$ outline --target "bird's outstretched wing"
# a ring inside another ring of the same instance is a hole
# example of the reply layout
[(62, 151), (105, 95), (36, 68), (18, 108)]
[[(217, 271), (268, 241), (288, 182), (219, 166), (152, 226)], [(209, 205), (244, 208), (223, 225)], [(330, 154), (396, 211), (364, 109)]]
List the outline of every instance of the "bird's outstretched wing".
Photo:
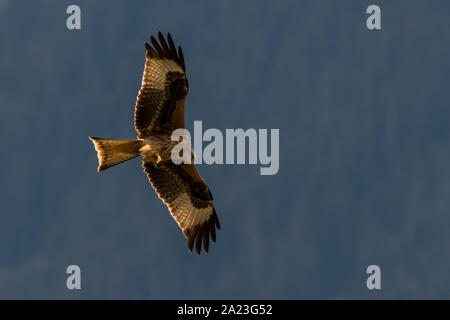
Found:
[(152, 46), (145, 42), (146, 54), (146, 59), (141, 88), (138, 95), (135, 110), (135, 128), (138, 133), (138, 138), (144, 138), (149, 136), (154, 128), (162, 125), (168, 123), (174, 128), (184, 128), (184, 104), (188, 89), (188, 85), (185, 72), (185, 66), (183, 54), (181, 47), (177, 51), (170, 33), (167, 34), (167, 43), (160, 31), (158, 34), (159, 43), (152, 35), (150, 39)]
[(182, 230), (187, 239), (189, 251), (192, 251), (195, 242), (196, 253), (200, 255), (202, 243), (205, 251), (208, 252), (209, 246), (209, 237), (214, 243), (216, 239), (216, 232), (215, 228), (220, 229), (219, 221), (212, 203), (213, 198), (207, 186), (199, 175), (194, 165), (176, 165), (169, 161), (159, 163), (157, 166), (144, 158), (143, 163), (144, 170), (147, 174), (152, 185), (159, 197), (168, 207), (171, 214)]

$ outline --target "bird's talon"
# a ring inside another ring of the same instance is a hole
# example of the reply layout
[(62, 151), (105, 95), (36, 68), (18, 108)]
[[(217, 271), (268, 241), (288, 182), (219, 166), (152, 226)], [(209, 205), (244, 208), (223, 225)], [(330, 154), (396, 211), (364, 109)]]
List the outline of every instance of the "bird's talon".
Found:
[(158, 154), (157, 158), (155, 166), (156, 165), (157, 168), (159, 166), (162, 161), (161, 155), (160, 157)]

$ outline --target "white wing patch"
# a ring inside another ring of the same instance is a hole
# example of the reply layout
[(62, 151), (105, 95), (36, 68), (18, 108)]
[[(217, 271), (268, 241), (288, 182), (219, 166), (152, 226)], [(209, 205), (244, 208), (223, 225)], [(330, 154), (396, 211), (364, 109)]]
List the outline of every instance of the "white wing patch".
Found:
[(164, 90), (166, 85), (165, 80), (168, 72), (177, 72), (184, 73), (183, 69), (178, 65), (175, 61), (164, 58), (161, 59), (157, 58), (149, 58), (147, 57), (144, 70), (142, 81), (142, 87), (159, 89)]
[(189, 193), (181, 193), (169, 206), (170, 211), (172, 215), (182, 230), (183, 229), (190, 228), (201, 224), (205, 222), (209, 219), (212, 214), (213, 210), (212, 205), (204, 208), (196, 208), (192, 203), (188, 194)]

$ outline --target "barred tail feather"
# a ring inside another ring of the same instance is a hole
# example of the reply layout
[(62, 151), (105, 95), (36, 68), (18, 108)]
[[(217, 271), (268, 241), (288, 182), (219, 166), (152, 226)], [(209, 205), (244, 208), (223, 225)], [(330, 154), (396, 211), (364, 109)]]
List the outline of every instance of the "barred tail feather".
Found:
[(99, 172), (118, 164), (131, 159), (140, 155), (139, 149), (143, 146), (143, 142), (140, 140), (116, 140), (100, 138), (92, 137), (88, 137), (94, 144), (97, 154), (99, 162), (98, 170)]

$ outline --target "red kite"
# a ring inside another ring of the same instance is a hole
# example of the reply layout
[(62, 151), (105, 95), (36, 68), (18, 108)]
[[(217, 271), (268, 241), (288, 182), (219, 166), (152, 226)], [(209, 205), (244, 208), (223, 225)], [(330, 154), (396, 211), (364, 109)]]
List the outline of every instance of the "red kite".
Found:
[(195, 243), (196, 252), (200, 255), (202, 243), (205, 253), (209, 248), (209, 237), (214, 243), (216, 239), (216, 228), (220, 230), (220, 225), (213, 203), (213, 198), (209, 188), (198, 173), (194, 164), (173, 164), (171, 157), (171, 150), (178, 142), (171, 140), (172, 132), (177, 129), (184, 128), (184, 117), (185, 101), (188, 89), (183, 53), (180, 46), (177, 51), (171, 36), (167, 33), (167, 43), (160, 31), (158, 35), (159, 43), (152, 35), (150, 39), (153, 47), (145, 42), (146, 54), (146, 59), (141, 88), (138, 95), (134, 116), (134, 123), (138, 136), (136, 140), (116, 140), (88, 137), (93, 141), (99, 161), (98, 171), (102, 171), (113, 166), (138, 156), (142, 156), (144, 169), (152, 185), (160, 199), (166, 204), (171, 214), (187, 239), (188, 248), (191, 252)]

